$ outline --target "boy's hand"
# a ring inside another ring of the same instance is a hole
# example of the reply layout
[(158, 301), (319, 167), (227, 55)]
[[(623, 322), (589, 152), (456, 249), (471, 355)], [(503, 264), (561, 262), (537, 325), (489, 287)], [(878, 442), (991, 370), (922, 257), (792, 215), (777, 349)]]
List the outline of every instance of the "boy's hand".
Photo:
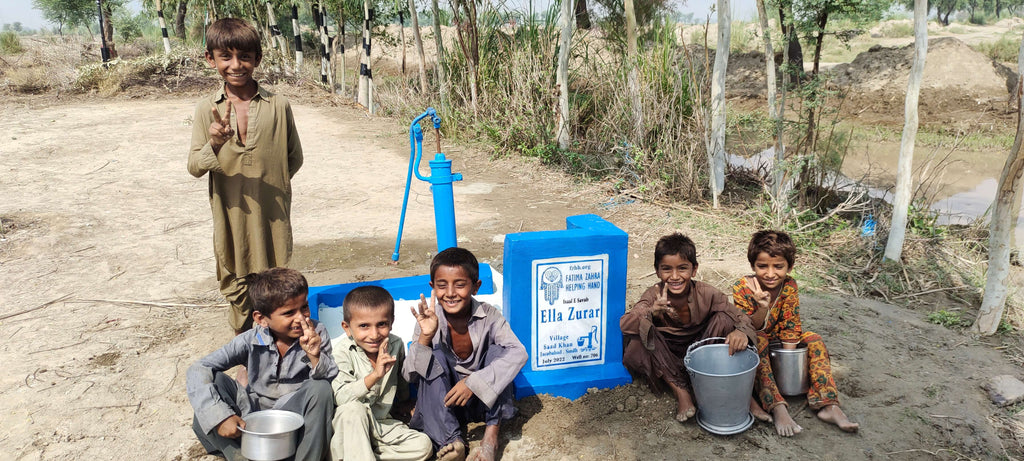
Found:
[(227, 438), (235, 439), (240, 437), (242, 434), (238, 427), (245, 428), (245, 421), (237, 415), (232, 415), (224, 420), (218, 425), (216, 430), (218, 435)]
[(745, 349), (749, 343), (748, 337), (737, 329), (727, 335), (726, 342), (729, 347), (729, 355), (732, 356), (736, 352)]
[(748, 277), (745, 278), (745, 282), (751, 289), (754, 295), (754, 298), (760, 309), (765, 309), (769, 307), (770, 301), (770, 293), (762, 290), (759, 280), (755, 277)]
[(465, 383), (466, 378), (463, 378), (454, 385), (447, 393), (445, 397), (445, 407), (458, 406), (465, 406), (474, 394)]
[(232, 106), (229, 100), (227, 104), (226, 116), (222, 118), (216, 106), (212, 107), (213, 120), (208, 131), (210, 138), (210, 143), (215, 152), (234, 136), (234, 131), (231, 127), (230, 120)]
[(656, 299), (652, 308), (652, 313), (666, 315), (673, 318), (678, 318), (678, 314), (671, 306), (668, 299), (668, 284), (663, 282), (663, 287), (660, 294)]
[(411, 312), (416, 318), (421, 330), (420, 337), (417, 339), (419, 343), (428, 347), (432, 347), (432, 340), (438, 328), (438, 319), (435, 312), (435, 307), (436, 301), (432, 295), (429, 307), (423, 294), (421, 293), (418, 309), (414, 307), (410, 307)]
[(312, 322), (307, 316), (299, 320), (303, 329), (303, 334), (299, 339), (300, 345), (305, 352), (310, 361), (310, 367), (315, 369), (320, 353), (321, 339), (320, 335), (316, 332)]
[(373, 372), (376, 376), (376, 380), (382, 379), (391, 369), (398, 359), (387, 352), (387, 343), (385, 340), (385, 344), (379, 349), (377, 358), (374, 364), (374, 368)]

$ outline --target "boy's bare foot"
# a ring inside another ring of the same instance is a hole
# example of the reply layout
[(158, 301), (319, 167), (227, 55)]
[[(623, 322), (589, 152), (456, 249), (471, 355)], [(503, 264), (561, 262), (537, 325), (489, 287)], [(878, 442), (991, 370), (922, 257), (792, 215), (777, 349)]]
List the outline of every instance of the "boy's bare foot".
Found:
[(848, 418), (838, 405), (833, 405), (824, 406), (817, 414), (818, 418), (822, 420), (836, 425), (842, 430), (846, 432), (857, 432), (859, 429), (859, 423), (850, 422)]
[(685, 422), (696, 414), (696, 408), (692, 400), (690, 393), (686, 390), (677, 386), (670, 384), (671, 387), (677, 399), (678, 404), (677, 411), (675, 418), (678, 422)]
[(751, 397), (749, 408), (750, 412), (754, 418), (760, 421), (767, 422), (772, 422), (772, 418), (758, 403), (755, 398)]
[(779, 404), (772, 409), (773, 420), (778, 434), (786, 437), (790, 437), (801, 432), (802, 428), (792, 418), (788, 412), (787, 406)]
[(495, 457), (496, 447), (486, 442), (482, 442), (479, 447), (473, 449), (468, 456), (467, 461), (494, 461)]
[(456, 440), (456, 441), (446, 445), (438, 449), (436, 455), (438, 461), (461, 461), (465, 460), (466, 453), (465, 452), (465, 443), (461, 440)]

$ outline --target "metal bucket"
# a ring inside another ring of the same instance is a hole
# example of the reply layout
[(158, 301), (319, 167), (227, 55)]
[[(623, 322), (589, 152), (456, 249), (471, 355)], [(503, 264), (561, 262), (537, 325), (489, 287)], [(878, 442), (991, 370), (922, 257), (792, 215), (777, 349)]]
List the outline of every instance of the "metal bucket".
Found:
[(242, 456), (252, 461), (275, 461), (287, 458), (294, 455), (297, 447), (298, 429), (302, 427), (304, 422), (303, 417), (299, 414), (283, 410), (264, 410), (248, 414), (243, 419), (247, 426), (242, 430), (241, 451)]
[(706, 344), (711, 341), (726, 339), (718, 337), (697, 341), (688, 348), (684, 360), (695, 395), (698, 410), (697, 421), (699, 425), (710, 432), (721, 435), (729, 435), (743, 432), (753, 424), (753, 418), (749, 411), (749, 404), (752, 394), (759, 358), (754, 347), (749, 347), (730, 356), (727, 344)]
[(809, 376), (807, 348), (802, 345), (795, 349), (783, 349), (781, 345), (770, 345), (769, 352), (770, 360), (777, 387), (780, 393), (785, 396), (792, 396), (806, 394), (809, 388), (810, 380)]

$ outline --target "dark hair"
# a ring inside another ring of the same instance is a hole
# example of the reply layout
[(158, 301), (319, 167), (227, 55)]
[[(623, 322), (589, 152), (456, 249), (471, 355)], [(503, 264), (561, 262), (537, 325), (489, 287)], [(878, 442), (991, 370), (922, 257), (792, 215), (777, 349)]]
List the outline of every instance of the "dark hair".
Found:
[(308, 283), (305, 277), (297, 270), (279, 267), (266, 270), (262, 272), (245, 275), (245, 281), (248, 286), (248, 292), (254, 311), (269, 317), (273, 311), (282, 306), (289, 300), (297, 296), (305, 296), (308, 292)]
[(257, 58), (262, 58), (262, 49), (259, 35), (255, 28), (245, 21), (237, 18), (225, 18), (216, 21), (207, 28), (206, 38), (207, 44), (207, 52), (212, 54), (215, 49), (227, 50), (231, 49), (247, 52), (254, 52)]
[(395, 313), (395, 306), (393, 298), (387, 290), (379, 286), (368, 285), (358, 287), (350, 291), (345, 297), (343, 301), (343, 317), (345, 322), (350, 322), (353, 309), (370, 309), (387, 308), (390, 318), (394, 321)]
[(788, 234), (782, 231), (768, 230), (764, 230), (754, 233), (749, 243), (747, 257), (752, 267), (762, 251), (770, 256), (783, 256), (791, 269), (794, 265), (796, 250), (794, 243)]
[(470, 251), (463, 248), (456, 247), (452, 247), (439, 252), (432, 260), (430, 266), (430, 279), (433, 283), (437, 268), (441, 266), (460, 267), (466, 271), (471, 283), (476, 284), (479, 280), (479, 265), (477, 259)]
[(656, 244), (655, 249), (654, 267), (656, 271), (663, 257), (678, 254), (688, 261), (694, 266), (698, 266), (695, 246), (692, 240), (688, 237), (676, 231), (675, 233), (661, 237)]

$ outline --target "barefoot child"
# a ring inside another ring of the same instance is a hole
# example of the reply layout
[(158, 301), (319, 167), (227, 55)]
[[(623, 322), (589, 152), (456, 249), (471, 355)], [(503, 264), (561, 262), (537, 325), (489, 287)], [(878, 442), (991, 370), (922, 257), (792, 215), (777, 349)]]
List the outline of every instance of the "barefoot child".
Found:
[[(234, 337), (228, 344), (194, 363), (188, 370), (186, 377), (187, 394), (194, 411), (193, 430), (208, 453), (220, 453), (229, 460), (241, 459), (240, 428), (246, 428), (242, 417), (254, 411), (270, 409), (286, 410), (303, 415), (304, 424), (300, 431), (295, 460), (319, 461), (327, 451), (327, 444), (331, 437), (331, 420), (334, 408), (330, 382), (338, 373), (331, 351), (330, 339), (326, 328), (318, 322), (310, 319), (307, 301), (308, 284), (303, 275), (293, 269), (276, 268), (248, 276), (253, 307), (254, 328)], [(241, 388), (235, 380), (224, 374), (226, 370), (239, 365), (247, 365), (248, 386)]]
[(511, 419), (515, 413), (513, 380), (528, 359), (526, 350), (498, 310), (473, 298), (480, 286), (478, 262), (470, 251), (460, 248), (449, 248), (437, 254), (431, 262), (430, 271), (432, 294), (429, 304), (423, 296), (417, 309), (411, 308), (418, 321), (413, 334), (418, 339), (411, 345), (408, 357), (403, 367), (403, 375), (412, 383), (418, 384), (418, 399), (410, 427), (427, 433), (437, 450), (437, 458), (445, 461), (465, 459), (466, 442), (463, 433), (467, 422), (484, 421), (486, 425), (481, 445), (470, 454), (471, 461), (495, 459), (500, 424)]
[(287, 265), (292, 252), (292, 231), (290, 221), (291, 179), (303, 163), (302, 151), (289, 104), (286, 99), (258, 85), (252, 76), (262, 57), (260, 37), (253, 27), (240, 19), (226, 18), (215, 22), (208, 27), (206, 58), (209, 65), (217, 70), (224, 81), (217, 91), (197, 102), (187, 166), (189, 173), (198, 178), (209, 172), (209, 197), (213, 218), (216, 273), (221, 292), (230, 304), (228, 314), (230, 326), (239, 334), (252, 326), (252, 305), (248, 298), (246, 274)]
[(433, 453), (431, 439), (423, 433), (413, 430), (391, 415), (392, 404), (409, 401), (409, 387), (401, 372), (405, 356), (405, 345), (400, 337), (390, 333), (394, 320), (394, 301), (388, 291), (379, 286), (364, 286), (353, 289), (343, 300), (343, 327), (346, 333), (334, 346), (334, 357), (340, 372), (332, 384), (337, 407), (333, 423), (334, 435), (331, 441), (331, 459), (358, 460), (426, 461)]
[(772, 413), (777, 432), (783, 436), (791, 436), (803, 430), (793, 419), (787, 410), (788, 404), (778, 391), (769, 357), (769, 342), (781, 340), (784, 349), (795, 349), (801, 343), (808, 349), (811, 388), (807, 394), (808, 407), (814, 409), (821, 420), (831, 423), (848, 432), (857, 432), (859, 425), (850, 421), (839, 406), (838, 393), (831, 371), (829, 356), (821, 337), (814, 333), (802, 330), (797, 283), (789, 274), (794, 264), (796, 249), (790, 237), (785, 232), (765, 230), (754, 234), (748, 246), (748, 259), (755, 275), (743, 277), (732, 286), (736, 306), (748, 315), (757, 331), (757, 345), (760, 361), (757, 371), (756, 390), (764, 409)]
[(749, 319), (729, 303), (726, 295), (709, 284), (693, 280), (698, 266), (695, 246), (691, 239), (678, 232), (661, 238), (656, 244), (654, 263), (656, 274), (661, 281), (645, 291), (638, 302), (619, 320), (624, 337), (623, 365), (634, 374), (645, 377), (653, 390), (658, 391), (663, 383), (671, 389), (678, 401), (676, 419), (681, 422), (688, 420), (696, 411), (691, 392), (690, 382), (683, 361), (687, 348), (696, 341), (711, 337), (726, 337), (730, 354), (743, 349), (756, 338)]

